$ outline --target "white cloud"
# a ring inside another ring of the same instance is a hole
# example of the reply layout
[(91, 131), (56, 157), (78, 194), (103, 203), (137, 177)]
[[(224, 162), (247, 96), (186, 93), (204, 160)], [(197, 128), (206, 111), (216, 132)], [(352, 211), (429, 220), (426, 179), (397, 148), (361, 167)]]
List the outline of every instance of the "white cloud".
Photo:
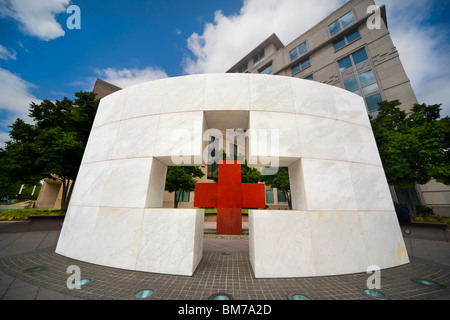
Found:
[(65, 12), (71, 0), (0, 0), (0, 16), (10, 17), (18, 21), (21, 31), (29, 35), (34, 36), (47, 41), (63, 36), (65, 33), (61, 26), (55, 19), (55, 15), (59, 13)]
[(123, 69), (108, 68), (101, 70), (99, 69), (95, 71), (101, 79), (105, 81), (115, 85), (121, 88), (125, 88), (148, 81), (150, 81), (168, 77), (168, 75), (162, 69), (158, 68), (154, 68), (150, 66), (143, 69), (131, 68), (133, 69), (121, 68)]
[[(386, 5), (389, 30), (393, 41), (399, 53), (403, 65), (408, 76), (419, 103), (434, 104), (442, 103), (442, 109), (441, 116), (450, 116), (450, 93), (447, 86), (450, 82), (450, 72), (447, 66), (450, 59), (450, 45), (448, 40), (450, 36), (449, 29), (438, 24), (433, 20), (432, 13), (436, 6), (441, 4), (437, 1), (382, 0), (377, 0), (377, 5)], [(429, 24), (431, 20), (434, 24)]]
[(226, 16), (220, 11), (215, 12), (214, 22), (206, 24), (202, 34), (193, 33), (188, 39), (187, 45), (193, 56), (184, 60), (184, 71), (189, 74), (204, 73), (225, 72), (245, 55), (273, 33), (277, 34), (281, 41), (286, 44), (292, 41), (327, 16), (345, 2), (344, 0), (305, 0), (301, 1), (295, 0), (246, 0), (238, 15)]
[(1, 131), (0, 132), (0, 148), (4, 149), (5, 145), (6, 142), (11, 140), (9, 136), (9, 133)]
[[(42, 102), (31, 93), (31, 89), (35, 86), (7, 70), (0, 68), (0, 98), (0, 110), (7, 112), (8, 117), (3, 119), (0, 124), (3, 127), (10, 125), (18, 118), (30, 123), (33, 121), (28, 117), (29, 110), (29, 106), (31, 102), (39, 103)], [(3, 148), (3, 142), (9, 140), (7, 131), (0, 131), (0, 148)]]
[(16, 60), (16, 56), (17, 54), (15, 50), (11, 49), (9, 49), (1, 45), (0, 46), (0, 59), (7, 61), (9, 59)]

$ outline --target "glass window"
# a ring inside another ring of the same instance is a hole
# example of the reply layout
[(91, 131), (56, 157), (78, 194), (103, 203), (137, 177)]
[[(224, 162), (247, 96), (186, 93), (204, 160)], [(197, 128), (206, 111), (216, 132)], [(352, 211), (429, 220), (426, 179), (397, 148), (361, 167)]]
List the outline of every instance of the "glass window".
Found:
[(300, 72), (300, 65), (298, 65), (292, 68), (292, 75), (296, 74), (296, 73)]
[(248, 69), (248, 62), (245, 63), (245, 64), (240, 67), (239, 67), (238, 71), (239, 73), (243, 73), (247, 71)]
[(351, 11), (347, 13), (347, 14), (340, 18), (340, 20), (342, 24), (343, 28), (345, 28), (351, 24), (355, 21), (355, 18), (352, 11)]
[(362, 87), (364, 87), (376, 82), (376, 79), (372, 69), (359, 75), (359, 79)]
[(369, 111), (369, 112), (377, 110), (379, 107), (377, 103), (383, 101), (380, 93), (378, 93), (376, 94), (365, 98), (367, 107)]
[(190, 192), (182, 190), (178, 190), (180, 191), (176, 191), (176, 196), (178, 201), (181, 202), (189, 202), (190, 196)]
[(363, 48), (353, 53), (352, 55), (355, 65), (360, 63), (368, 59), (368, 57), (365, 48)]
[(351, 43), (352, 42), (359, 38), (360, 38), (360, 34), (358, 30), (355, 30), (355, 31), (351, 33), (346, 36), (347, 42), (347, 43)]
[(272, 74), (273, 72), (273, 67), (271, 63), (270, 65), (262, 69), (259, 73), (262, 74)]
[(335, 51), (345, 46), (346, 44), (345, 38), (343, 37), (337, 40), (337, 41), (333, 43), (334, 49)]
[(278, 204), (279, 203), (285, 203), (287, 202), (286, 197), (284, 191), (277, 189)]
[(365, 87), (363, 87), (363, 93), (366, 95), (374, 92), (379, 91), (379, 88), (377, 83), (372, 83), (374, 84), (371, 84)]
[(341, 73), (347, 69), (352, 67), (352, 63), (350, 57), (351, 56), (348, 56), (338, 61), (339, 69)]
[(303, 55), (308, 49), (307, 50), (307, 45), (306, 41), (305, 41), (297, 47), (289, 52), (290, 58), (291, 61), (295, 60), (297, 57)]
[(350, 11), (339, 19), (335, 21), (328, 26), (330, 34), (331, 35), (337, 34), (340, 30), (344, 29), (350, 25), (355, 21), (355, 18), (352, 11)]
[(254, 65), (256, 65), (263, 60), (264, 60), (264, 50), (263, 50), (258, 53), (258, 54), (253, 57)]
[(308, 80), (314, 80), (313, 75), (312, 73), (311, 75), (303, 79)]
[(290, 60), (292, 61), (297, 58), (298, 54), (297, 52), (297, 48), (294, 49), (289, 52)]
[(214, 175), (218, 173), (217, 158), (219, 156), (218, 151), (219, 143), (219, 139), (211, 135), (210, 139), (209, 148), (208, 159), (207, 174), (207, 178), (210, 179), (214, 179)]
[(337, 33), (341, 30), (341, 28), (339, 20), (336, 20), (336, 21), (331, 24), (330, 24), (328, 28), (329, 28), (330, 35), (333, 35)]
[(298, 46), (298, 52), (299, 56), (305, 53), (306, 51), (307, 53), (307, 45), (306, 41), (304, 42)]
[(274, 204), (272, 203), (274, 203), (273, 190), (265, 190), (266, 196), (266, 203)]
[(310, 65), (310, 61), (309, 59), (304, 61), (301, 63), (301, 66), (302, 70), (310, 66), (311, 64)]
[(358, 83), (355, 77), (348, 79), (344, 81), (344, 88), (349, 91), (353, 92), (359, 89)]

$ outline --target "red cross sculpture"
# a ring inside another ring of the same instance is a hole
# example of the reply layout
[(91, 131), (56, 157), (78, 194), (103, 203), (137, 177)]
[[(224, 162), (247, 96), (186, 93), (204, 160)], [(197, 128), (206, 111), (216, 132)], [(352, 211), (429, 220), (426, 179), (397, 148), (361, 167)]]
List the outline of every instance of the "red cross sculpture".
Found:
[(216, 233), (221, 234), (238, 235), (242, 234), (242, 208), (265, 208), (265, 188), (264, 184), (259, 184), (241, 183), (241, 161), (229, 160), (219, 162), (219, 168), (218, 183), (196, 183), (194, 199), (194, 207), (217, 207), (217, 224)]

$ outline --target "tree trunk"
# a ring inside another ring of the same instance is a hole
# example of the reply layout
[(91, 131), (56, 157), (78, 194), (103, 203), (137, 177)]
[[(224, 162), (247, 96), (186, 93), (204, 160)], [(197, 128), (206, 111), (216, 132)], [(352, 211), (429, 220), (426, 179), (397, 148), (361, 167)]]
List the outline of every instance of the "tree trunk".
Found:
[(69, 179), (62, 179), (63, 189), (61, 200), (61, 210), (65, 212), (67, 211), (70, 200), (74, 186), (75, 182), (73, 180), (71, 184)]
[(285, 196), (287, 201), (289, 210), (292, 210), (292, 201), (290, 193), (290, 191), (284, 191)]
[(178, 208), (178, 202), (177, 195), (177, 191), (174, 191), (174, 208)]

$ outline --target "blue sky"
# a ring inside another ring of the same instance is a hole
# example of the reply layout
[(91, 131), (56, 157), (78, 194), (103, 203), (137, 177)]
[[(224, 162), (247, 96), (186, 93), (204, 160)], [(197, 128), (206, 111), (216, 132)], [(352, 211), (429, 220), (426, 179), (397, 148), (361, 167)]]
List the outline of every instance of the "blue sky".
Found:
[[(224, 72), (247, 53), (271, 34), (276, 33), (285, 45), (344, 4), (346, 0), (209, 0), (193, 1), (171, 0), (119, 0), (100, 1), (94, 0), (0, 0), (0, 148), (8, 139), (8, 128), (18, 116), (26, 120), (30, 101), (39, 102), (44, 99), (61, 99), (65, 96), (72, 98), (75, 91), (92, 90), (96, 77), (123, 87), (154, 79), (198, 73)], [(450, 1), (402, 0), (376, 0), (377, 5), (386, 4), (390, 32), (419, 101), (430, 104), (444, 103), (442, 115), (450, 115), (450, 94), (448, 88), (450, 77), (448, 65), (450, 61), (450, 26), (447, 18), (450, 12)], [(71, 14), (66, 13), (66, 9), (71, 3), (81, 8), (81, 30), (68, 30), (66, 23)]]

